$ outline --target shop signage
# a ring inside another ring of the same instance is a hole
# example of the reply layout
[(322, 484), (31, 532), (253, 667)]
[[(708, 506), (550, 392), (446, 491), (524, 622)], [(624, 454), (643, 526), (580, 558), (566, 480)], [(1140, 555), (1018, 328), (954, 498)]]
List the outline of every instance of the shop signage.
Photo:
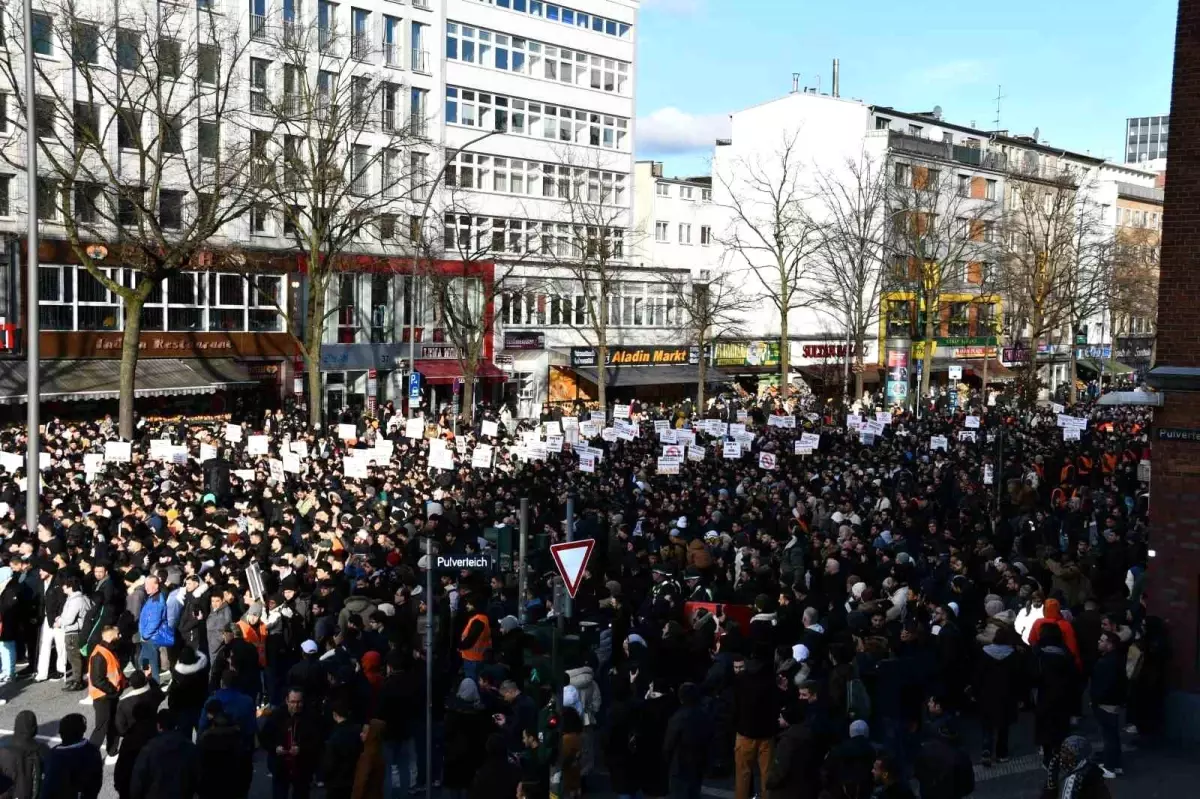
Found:
[(761, 366), (765, 367), (778, 366), (781, 360), (779, 342), (775, 341), (753, 340), (755, 341), (737, 341), (717, 342), (714, 347), (714, 365), (720, 367)]
[(373, 369), (390, 371), (403, 363), (409, 351), (408, 344), (396, 343), (324, 344), (322, 344), (320, 359), (320, 371), (368, 370)]
[(545, 334), (541, 332), (505, 332), (503, 336), (503, 350), (545, 350)]
[(1139, 360), (1148, 361), (1152, 355), (1154, 343), (1154, 337), (1141, 337), (1131, 336), (1129, 337), (1117, 337), (1115, 344), (1115, 357), (1128, 360)]
[(807, 344), (802, 346), (802, 357), (809, 359), (822, 360), (840, 360), (845, 358), (848, 352), (851, 358), (859, 355), (859, 349), (858, 345), (838, 344)]
[[(951, 345), (943, 343), (948, 340), (961, 341), (974, 339), (957, 338), (959, 339), (936, 339), (934, 347), (934, 356), (945, 359), (970, 359), (996, 357), (999, 349), (995, 346), (982, 344), (978, 345)], [(926, 341), (913, 341), (913, 359), (921, 362), (924, 358)]]
[(1076, 348), (1076, 358), (1109, 359), (1112, 357), (1112, 349), (1111, 345), (1098, 346), (1094, 345), (1093, 346), (1079, 347)]
[(419, 358), (425, 360), (459, 360), (459, 348), (449, 345), (421, 345)]
[[(177, 358), (192, 357), (242, 358), (247, 357), (286, 357), (295, 355), (298, 351), (295, 338), (286, 333), (212, 332), (143, 332), (138, 341), (139, 355), (144, 358), (165, 357)], [(78, 331), (42, 331), (39, 342), (43, 358), (120, 358), (123, 332)]]
[(886, 386), (886, 394), (889, 405), (903, 404), (907, 398), (909, 383), (909, 354), (907, 350), (902, 348), (889, 348), (886, 352), (887, 377)]
[[(698, 348), (688, 347), (618, 346), (607, 348), (605, 366), (657, 366), (697, 364), (699, 360)], [(597, 367), (598, 358), (596, 348), (584, 347), (571, 348), (571, 366), (576, 367)]]

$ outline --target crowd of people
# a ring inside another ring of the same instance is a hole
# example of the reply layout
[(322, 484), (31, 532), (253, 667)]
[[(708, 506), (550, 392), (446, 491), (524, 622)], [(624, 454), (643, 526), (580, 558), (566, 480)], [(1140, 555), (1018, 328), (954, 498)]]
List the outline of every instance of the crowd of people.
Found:
[[(122, 799), (247, 797), (261, 750), (275, 799), (304, 799), (318, 785), (330, 799), (396, 799), (430, 786), (455, 799), (572, 796), (604, 788), (621, 797), (699, 797), (703, 780), (733, 776), (736, 799), (797, 797), (961, 799), (974, 789), (974, 768), (1008, 760), (1010, 732), (1023, 712), (1033, 717), (1050, 796), (1104, 798), (1106, 778), (1122, 774), (1121, 735), (1126, 724), (1148, 737), (1161, 731), (1166, 638), (1161, 621), (1146, 613), (1147, 499), (1138, 464), (1148, 458), (1148, 418), (1139, 410), (1091, 407), (1019, 409), (969, 396), (913, 416), (862, 400), (849, 410), (806, 398), (718, 398), (705, 406), (639, 404), (519, 422), (487, 409), (457, 431), (431, 421), (418, 431), (390, 408), (315, 433), (304, 428), (304, 413), (278, 411), (241, 426), (142, 421), (126, 454), (111, 421), (46, 423), (42, 436), (42, 512), (36, 530), (25, 529), (25, 469), (0, 471), (0, 680), (18, 707), (24, 680), (63, 679), (62, 688), (88, 706), (59, 720), (56, 746), (38, 743), (36, 708), (21, 708), (0, 759), (7, 799), (94, 797), (107, 779)], [(567, 497), (575, 499), (574, 537), (597, 542), (560, 641), (549, 544), (565, 540)], [(432, 596), (424, 587), (431, 554), (493, 554), (494, 569), (437, 574)], [(521, 498), (529, 499), (527, 579), (519, 579), (515, 539)], [(25, 452), (24, 428), (0, 428), (0, 452)], [(1103, 740), (1098, 754), (1078, 731), (1082, 716), (1092, 716)], [(691, 445), (673, 467), (659, 460), (680, 432)]]

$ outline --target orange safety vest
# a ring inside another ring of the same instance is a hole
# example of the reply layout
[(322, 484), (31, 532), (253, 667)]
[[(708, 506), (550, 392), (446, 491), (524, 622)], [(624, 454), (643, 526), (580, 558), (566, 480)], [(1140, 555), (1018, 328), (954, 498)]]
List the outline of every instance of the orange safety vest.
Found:
[(1107, 452), (1102, 455), (1102, 472), (1105, 474), (1112, 474), (1115, 470), (1117, 465), (1118, 459), (1115, 453)]
[(464, 660), (474, 662), (482, 662), (486, 656), (491, 647), (490, 622), (486, 614), (478, 613), (469, 619), (467, 625), (464, 629), (461, 640), (465, 640), (472, 623), (477, 620), (481, 622), (483, 629), (473, 645), (468, 649), (462, 650), (462, 656)]
[(260, 666), (264, 667), (267, 665), (266, 660), (266, 638), (267, 634), (265, 625), (260, 622), (257, 626), (252, 626), (247, 622), (241, 619), (237, 625), (242, 634), (243, 639), (251, 643), (256, 647)]
[[(113, 653), (102, 644), (98, 644), (90, 655), (88, 672), (91, 673), (91, 662), (98, 657), (104, 659), (107, 679), (110, 684), (116, 687), (118, 695), (125, 685), (125, 677), (119, 661)], [(107, 695), (97, 686), (89, 685), (88, 696), (94, 700), (103, 698)]]
[(1089, 475), (1092, 467), (1092, 460), (1085, 456), (1079, 456), (1077, 472), (1081, 477)]

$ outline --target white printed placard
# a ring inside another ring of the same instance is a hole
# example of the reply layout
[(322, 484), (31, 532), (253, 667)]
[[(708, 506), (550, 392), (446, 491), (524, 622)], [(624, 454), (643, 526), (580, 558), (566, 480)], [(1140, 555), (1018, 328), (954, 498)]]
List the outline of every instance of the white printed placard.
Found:
[(746, 433), (746, 425), (743, 423), (730, 423), (729, 427), (728, 436), (736, 438), (738, 435)]
[(680, 460), (677, 458), (671, 458), (659, 457), (657, 464), (657, 473), (661, 475), (677, 475), (680, 471)]
[(394, 442), (386, 438), (377, 438), (374, 445), (374, 449), (378, 455), (374, 458), (379, 464), (387, 463), (391, 458), (394, 452)]
[(742, 454), (742, 447), (740, 442), (734, 441), (725, 441), (722, 450), (723, 458), (728, 459), (740, 459)]
[(886, 411), (881, 411), (875, 413), (875, 418), (878, 423), (885, 425), (890, 425), (893, 418), (891, 413)]
[(795, 428), (796, 424), (795, 416), (772, 415), (768, 417), (768, 427), (791, 428)]
[(794, 441), (794, 455), (807, 456), (813, 454), (813, 448), (803, 446), (802, 441)]
[(759, 452), (758, 464), (761, 469), (774, 470), (776, 467), (776, 457), (773, 453)]
[(353, 424), (338, 423), (337, 430), (338, 438), (343, 441), (357, 440), (357, 427)]
[(227, 423), (225, 427), (225, 440), (236, 443), (242, 441), (243, 437), (243, 431), (240, 425), (229, 423)]
[(86, 481), (90, 483), (98, 472), (103, 468), (104, 458), (103, 454), (99, 453), (85, 453), (83, 459)]
[[(674, 431), (675, 443), (686, 446), (695, 444), (696, 440), (696, 433), (691, 430), (681, 429)], [(668, 443), (664, 439), (662, 443)]]
[(969, 415), (964, 418), (964, 426), (969, 429), (980, 429), (980, 420), (978, 416)]
[(269, 466), (270, 478), (280, 484), (284, 483), (285, 479), (285, 472), (282, 460), (271, 458), (269, 461)]
[(269, 440), (267, 435), (251, 435), (247, 437), (246, 446), (247, 455), (266, 455), (269, 451)]
[(624, 405), (614, 405), (613, 414), (614, 419), (628, 420), (630, 417), (630, 405), (626, 404)]
[(736, 413), (736, 417), (739, 423), (747, 423), (749, 416), (748, 411), (744, 410), (738, 410)]
[(424, 436), (424, 420), (418, 417), (406, 420), (404, 436), (410, 439), (422, 439)]
[(608, 442), (614, 442), (618, 440), (618, 435), (614, 427), (605, 427), (601, 432), (601, 439)]
[(1062, 414), (1065, 408), (1061, 403), (1051, 402), (1051, 408), (1054, 414)]
[(553, 435), (561, 435), (562, 430), (559, 422), (555, 420), (550, 420), (545, 422), (543, 426), (546, 437)]
[(948, 439), (944, 436), (931, 436), (930, 441), (930, 451), (940, 449), (943, 451), (948, 451)]
[(848, 414), (846, 417), (846, 426), (847, 430), (858, 431), (862, 423), (862, 417), (857, 414)]
[(472, 459), (471, 464), (473, 468), (491, 468), (494, 455), (494, 449), (491, 445), (477, 444), (472, 453)]
[(688, 445), (686, 449), (687, 457), (688, 461), (699, 462), (704, 460), (706, 455), (706, 447), (696, 445), (692, 445)]
[(20, 455), (14, 453), (4, 452), (0, 452), (0, 467), (4, 468), (5, 472), (11, 475), (24, 467), (24, 458)]
[(667, 445), (662, 447), (662, 453), (660, 457), (682, 459), (684, 456), (684, 448), (678, 445)]
[(285, 473), (300, 474), (302, 471), (301, 460), (297, 453), (293, 452), (284, 452), (282, 455), (282, 462)]
[(803, 433), (800, 439), (797, 443), (802, 447), (814, 450), (820, 448), (820, 434), (814, 433)]
[(203, 463), (211, 459), (215, 459), (217, 456), (217, 451), (215, 446), (203, 443), (200, 446), (200, 462)]
[(860, 428), (860, 432), (868, 433), (877, 436), (881, 436), (884, 432), (886, 425), (877, 421), (871, 420), (865, 422), (864, 427)]
[(104, 460), (110, 462), (126, 463), (131, 462), (132, 456), (132, 448), (130, 442), (118, 441), (106, 441), (105, 445)]
[(367, 479), (369, 472), (369, 463), (366, 459), (356, 458), (345, 458), (343, 464), (344, 474), (346, 478)]
[(497, 421), (485, 420), (481, 422), (481, 435), (487, 437), (498, 437), (499, 433), (499, 427)]
[(1063, 441), (1069, 441), (1073, 440), (1076, 441), (1081, 440), (1081, 430), (1077, 427), (1063, 427)]
[(616, 437), (621, 440), (632, 441), (637, 437), (637, 426), (631, 423), (618, 420), (614, 422), (613, 428), (616, 432)]
[(590, 412), (590, 419), (602, 425), (606, 422), (607, 418), (606, 413), (602, 410), (594, 410)]
[(994, 481), (994, 468), (992, 464), (985, 464), (983, 472), (983, 485), (992, 485)]
[(300, 459), (307, 459), (309, 456), (309, 450), (307, 441), (301, 440), (290, 442), (289, 449)]
[(676, 444), (680, 443), (679, 438), (678, 431), (671, 428), (666, 428), (659, 431), (658, 432), (660, 443), (665, 444)]
[(667, 420), (653, 420), (653, 428), (656, 434), (661, 434), (661, 432), (670, 429), (670, 422)]
[(976, 442), (976, 432), (972, 430), (959, 430), (958, 441), (967, 441)]
[(172, 444), (169, 438), (163, 439), (154, 439), (150, 441), (149, 450), (149, 459), (157, 461), (164, 461), (169, 460)]
[(596, 457), (589, 453), (583, 453), (579, 455), (578, 464), (579, 471), (590, 473), (595, 473)]
[(564, 436), (560, 434), (552, 434), (547, 436), (545, 443), (547, 452), (557, 453), (561, 453), (564, 441)]

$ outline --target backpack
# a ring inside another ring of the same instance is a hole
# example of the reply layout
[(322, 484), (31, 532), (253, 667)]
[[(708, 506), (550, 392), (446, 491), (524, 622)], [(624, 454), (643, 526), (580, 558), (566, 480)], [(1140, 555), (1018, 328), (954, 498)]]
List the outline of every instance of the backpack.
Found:
[(846, 713), (848, 721), (863, 720), (869, 720), (871, 713), (871, 699), (864, 682), (857, 675), (846, 682)]

